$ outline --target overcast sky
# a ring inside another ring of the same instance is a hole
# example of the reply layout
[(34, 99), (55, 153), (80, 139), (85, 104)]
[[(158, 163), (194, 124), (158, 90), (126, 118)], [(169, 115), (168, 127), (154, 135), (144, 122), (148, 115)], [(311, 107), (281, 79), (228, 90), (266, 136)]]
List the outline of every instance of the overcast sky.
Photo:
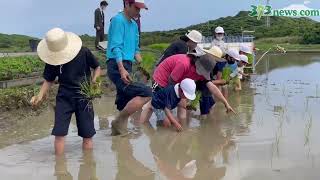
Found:
[[(78, 34), (94, 34), (93, 21), (93, 15), (94, 11), (99, 5), (100, 0), (0, 0), (0, 33), (29, 35), (38, 37), (42, 37), (46, 31), (53, 27), (60, 27), (66, 30), (74, 32)], [(259, 4), (261, 1), (264, 5), (267, 0), (176, 0), (145, 0), (150, 10), (142, 12), (142, 31), (166, 30), (178, 28), (211, 20), (226, 16), (232, 16), (241, 10), (250, 10), (250, 6)], [(320, 0), (288, 0), (284, 1), (274, 0), (269, 0), (274, 9), (284, 8), (294, 4), (304, 5), (313, 9), (320, 9)], [(122, 0), (109, 0), (109, 6), (106, 12), (106, 22), (122, 8)], [(320, 20), (320, 17), (313, 19)], [(108, 22), (105, 27), (108, 27)]]

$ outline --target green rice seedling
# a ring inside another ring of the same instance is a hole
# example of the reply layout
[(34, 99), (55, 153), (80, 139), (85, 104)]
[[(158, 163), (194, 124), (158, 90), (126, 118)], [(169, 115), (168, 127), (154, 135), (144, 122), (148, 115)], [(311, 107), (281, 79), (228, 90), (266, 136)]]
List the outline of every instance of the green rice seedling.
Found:
[(102, 80), (102, 78), (98, 78), (96, 82), (97, 83), (91, 83), (88, 79), (87, 81), (86, 77), (84, 81), (80, 83), (80, 94), (86, 99), (83, 99), (89, 101), (89, 103), (93, 101), (94, 99), (99, 98), (103, 95), (103, 92), (101, 88)]
[(199, 104), (199, 103), (201, 96), (201, 92), (199, 91), (196, 92), (196, 96), (195, 100), (192, 101), (188, 104), (187, 109), (190, 110), (196, 111)]

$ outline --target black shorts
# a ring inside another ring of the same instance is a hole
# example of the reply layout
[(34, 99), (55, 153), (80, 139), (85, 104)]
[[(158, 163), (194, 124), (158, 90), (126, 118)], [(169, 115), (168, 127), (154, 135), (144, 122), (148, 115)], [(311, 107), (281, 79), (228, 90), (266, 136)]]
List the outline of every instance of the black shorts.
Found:
[[(115, 103), (117, 106), (118, 111), (122, 111), (125, 107), (128, 102), (134, 98), (139, 96), (142, 97), (152, 97), (152, 92), (151, 88), (142, 83), (135, 82), (128, 85), (124, 83), (122, 79), (121, 78), (116, 61), (117, 60), (111, 59), (107, 61), (107, 73), (110, 80), (115, 84), (117, 92)], [(132, 63), (129, 61), (122, 61), (123, 65), (126, 70), (130, 73), (132, 72)]]
[(92, 104), (88, 104), (88, 101), (83, 99), (84, 98), (78, 98), (70, 96), (62, 95), (58, 93), (56, 99), (55, 120), (54, 127), (52, 131), (52, 135), (57, 136), (66, 136), (68, 133), (68, 131), (71, 119), (73, 113), (75, 113), (77, 126), (78, 130), (78, 135), (83, 138), (92, 138), (95, 134), (96, 132), (94, 126), (94, 113), (93, 109)]

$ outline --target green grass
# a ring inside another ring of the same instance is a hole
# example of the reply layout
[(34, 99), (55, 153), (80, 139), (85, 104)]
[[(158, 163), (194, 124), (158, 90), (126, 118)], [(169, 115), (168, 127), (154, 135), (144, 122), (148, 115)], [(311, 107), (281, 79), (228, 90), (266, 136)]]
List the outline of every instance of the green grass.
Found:
[[(22, 56), (18, 57), (6, 57), (0, 58), (0, 81), (7, 80), (17, 79), (30, 76), (34, 73), (41, 73), (44, 69), (44, 67), (45, 63), (44, 63), (36, 56)], [(155, 52), (148, 50), (150, 51), (142, 51), (143, 62), (142, 63), (141, 67), (146, 70), (149, 74), (152, 74), (153, 69), (158, 58), (160, 54), (160, 52)], [(94, 54), (94, 55), (98, 60), (100, 64), (101, 68), (105, 69), (106, 67), (106, 57), (105, 52), (97, 51), (96, 51), (92, 53)]]
[(30, 47), (29, 46), (29, 40), (34, 38), (32, 37), (21, 35), (12, 34), (14, 35), (1, 34), (0, 32), (0, 52), (8, 53), (17, 52), (27, 52), (31, 51)]
[[(307, 52), (311, 52), (313, 51), (320, 52), (320, 44), (295, 44), (283, 43), (279, 43), (278, 45), (282, 47), (288, 52)], [(277, 44), (262, 43), (256, 43), (256, 48), (257, 48), (261, 51), (267, 51), (267, 50)]]
[(32, 56), (22, 56), (20, 57), (8, 57), (0, 58), (0, 80), (9, 80), (28, 76), (35, 72), (39, 72), (43, 70), (44, 66), (44, 64), (38, 57)]
[(164, 49), (167, 49), (169, 45), (168, 43), (161, 43), (157, 44), (153, 44), (146, 46), (149, 48), (153, 50), (156, 50), (162, 52), (166, 50)]
[(98, 60), (101, 68), (104, 68), (102, 69), (106, 68), (106, 56), (105, 52), (97, 51), (96, 51), (92, 53), (94, 54), (94, 55)]
[(152, 74), (152, 72), (155, 66), (156, 61), (157, 63), (157, 58), (156, 54), (155, 54), (151, 52), (143, 52), (142, 54), (143, 60), (141, 64), (141, 67), (145, 70), (150, 74)]
[(278, 44), (280, 46), (284, 48), (288, 51), (320, 51), (320, 44), (301, 44), (302, 42), (302, 37), (298, 37), (294, 36), (292, 37), (286, 36), (288, 37), (270, 38), (262, 38), (255, 41), (255, 44), (258, 49), (262, 51), (266, 51), (274, 46)]

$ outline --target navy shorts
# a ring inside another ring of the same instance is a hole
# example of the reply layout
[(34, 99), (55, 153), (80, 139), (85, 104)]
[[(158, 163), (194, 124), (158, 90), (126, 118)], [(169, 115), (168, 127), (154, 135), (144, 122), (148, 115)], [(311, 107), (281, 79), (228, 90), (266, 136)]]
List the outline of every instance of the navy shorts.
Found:
[[(107, 73), (110, 80), (115, 84), (117, 92), (115, 103), (116, 104), (119, 111), (123, 110), (129, 101), (138, 96), (143, 97), (152, 97), (152, 89), (144, 84), (142, 83), (135, 82), (128, 85), (124, 83), (119, 72), (117, 63), (115, 59), (111, 59), (107, 61)], [(132, 62), (130, 61), (122, 61), (124, 67), (130, 74), (132, 71)]]
[(197, 82), (197, 90), (201, 92), (200, 107), (200, 111), (201, 115), (205, 115), (209, 114), (212, 107), (214, 106), (215, 102), (210, 91), (209, 90), (206, 85), (207, 81), (199, 81), (201, 82)]
[(73, 113), (75, 113), (76, 118), (76, 122), (78, 130), (78, 135), (83, 138), (92, 138), (96, 133), (94, 126), (94, 112), (91, 104), (90, 103), (88, 107), (88, 102), (82, 98), (76, 98), (75, 96), (71, 96), (65, 95), (58, 93), (57, 97), (56, 98), (55, 121), (54, 127), (52, 131), (52, 135), (57, 136), (66, 136), (68, 133), (68, 131), (71, 119)]

